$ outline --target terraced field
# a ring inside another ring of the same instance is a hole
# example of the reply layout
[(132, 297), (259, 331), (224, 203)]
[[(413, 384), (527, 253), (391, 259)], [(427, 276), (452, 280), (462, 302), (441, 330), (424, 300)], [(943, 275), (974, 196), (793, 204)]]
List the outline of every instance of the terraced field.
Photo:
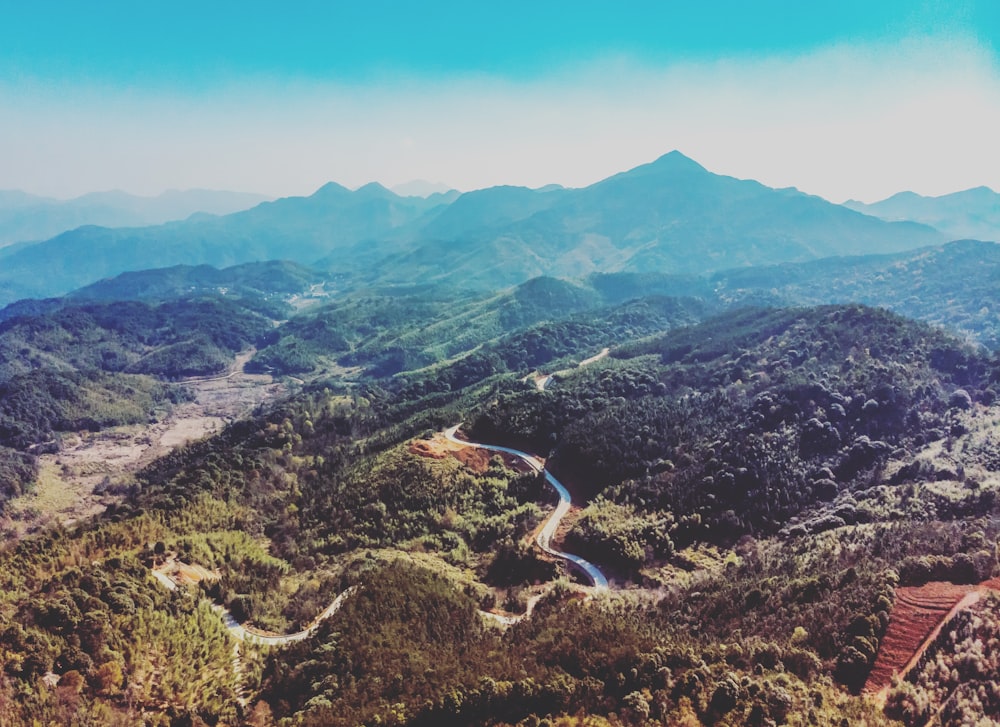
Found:
[(896, 601), (874, 665), (863, 691), (875, 695), (890, 686), (894, 674), (904, 675), (953, 614), (977, 601), (984, 586), (968, 585), (956, 585), (949, 583), (929, 583), (919, 587), (901, 587), (896, 590)]

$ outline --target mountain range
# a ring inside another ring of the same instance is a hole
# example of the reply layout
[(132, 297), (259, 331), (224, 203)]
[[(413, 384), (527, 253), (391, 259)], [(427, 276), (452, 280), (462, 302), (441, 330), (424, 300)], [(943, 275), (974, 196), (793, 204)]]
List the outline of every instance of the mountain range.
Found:
[(334, 273), (352, 285), (445, 282), (475, 289), (496, 289), (541, 275), (576, 277), (602, 271), (648, 271), (695, 274), (743, 266), (807, 261), (831, 256), (897, 252), (943, 242), (947, 237), (930, 226), (909, 222), (886, 222), (792, 189), (772, 189), (756, 182), (714, 174), (676, 151), (655, 161), (581, 189), (496, 187), (454, 196), (402, 197), (373, 182), (353, 192), (331, 182), (310, 196), (284, 198), (221, 217), (198, 216), (157, 226), (122, 228), (83, 227), (1, 255), (0, 304), (20, 298), (59, 295), (121, 272), (182, 264), (224, 266), (275, 259), (291, 260)]
[(121, 191), (97, 192), (66, 200), (62, 200), (32, 195), (22, 191), (0, 191), (0, 247), (20, 242), (44, 240), (69, 230), (86, 225), (98, 225), (106, 227), (139, 226), (159, 224), (172, 220), (184, 219), (196, 213), (223, 215), (249, 208), (269, 199), (263, 195), (225, 191), (195, 189), (191, 190), (171, 190), (154, 197), (135, 196)]
[[(601, 271), (651, 271), (695, 274), (741, 266), (790, 262), (876, 251), (895, 252), (941, 242), (945, 238), (931, 227), (907, 222), (886, 223), (792, 189), (775, 190), (756, 182), (713, 174), (676, 150), (652, 162), (584, 188), (535, 191), (513, 188), (494, 188), (464, 195), (412, 239), (409, 252), (387, 261), (379, 270), (380, 277), (395, 280), (456, 280), (483, 288), (513, 284), (538, 275), (575, 277)], [(460, 206), (476, 194), (478, 207), (490, 211), (492, 218)], [(446, 218), (451, 225), (441, 234), (436, 229)], [(453, 220), (462, 211), (461, 225)]]
[[(374, 183), (352, 192), (337, 184), (235, 213), (133, 228), (83, 227), (43, 242), (0, 249), (3, 293), (80, 288), (59, 298), (21, 299), (0, 313), (0, 724), (352, 725), (586, 725), (993, 724), (1000, 716), (999, 665), (981, 645), (999, 643), (1000, 537), (1000, 318), (1000, 244), (956, 239), (924, 223), (882, 220), (799, 192), (716, 175), (677, 153), (582, 189), (508, 187), (406, 198)], [(520, 465), (544, 454), (544, 473)]]
[(968, 238), (995, 241), (1000, 241), (1000, 194), (985, 186), (936, 197), (923, 196), (909, 191), (901, 192), (881, 201), (871, 204), (850, 200), (844, 203), (845, 207), (889, 221), (911, 220), (932, 226), (954, 239)]

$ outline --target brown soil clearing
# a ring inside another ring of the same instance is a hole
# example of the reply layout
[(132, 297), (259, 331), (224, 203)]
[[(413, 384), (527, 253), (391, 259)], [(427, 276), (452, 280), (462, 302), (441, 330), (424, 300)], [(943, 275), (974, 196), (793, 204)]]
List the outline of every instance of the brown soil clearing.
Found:
[(947, 622), (959, 611), (970, 606), (978, 600), (982, 593), (996, 585), (992, 581), (979, 585), (956, 585), (949, 583), (931, 583), (918, 587), (901, 587), (896, 589), (896, 598), (887, 630), (882, 640), (875, 663), (864, 688), (865, 693), (883, 695), (895, 675), (903, 676), (908, 672)]
[(512, 455), (490, 451), (482, 448), (457, 444), (449, 440), (440, 433), (436, 433), (432, 438), (414, 440), (410, 443), (409, 450), (412, 454), (433, 459), (444, 459), (449, 456), (455, 458), (470, 469), (480, 474), (487, 471), (491, 457), (499, 454), (503, 459), (506, 466), (519, 472), (525, 472), (530, 471), (530, 467), (519, 458)]

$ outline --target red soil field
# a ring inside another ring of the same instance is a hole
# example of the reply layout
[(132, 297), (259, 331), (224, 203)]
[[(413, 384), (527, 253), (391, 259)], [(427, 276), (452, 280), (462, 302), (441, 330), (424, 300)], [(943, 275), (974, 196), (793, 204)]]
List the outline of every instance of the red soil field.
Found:
[(882, 640), (875, 664), (864, 687), (864, 693), (877, 693), (890, 685), (894, 674), (903, 674), (908, 670), (940, 629), (957, 611), (975, 602), (983, 590), (994, 589), (1000, 584), (989, 581), (979, 585), (956, 585), (949, 583), (929, 583), (920, 587), (901, 587), (896, 589), (896, 598), (886, 633)]

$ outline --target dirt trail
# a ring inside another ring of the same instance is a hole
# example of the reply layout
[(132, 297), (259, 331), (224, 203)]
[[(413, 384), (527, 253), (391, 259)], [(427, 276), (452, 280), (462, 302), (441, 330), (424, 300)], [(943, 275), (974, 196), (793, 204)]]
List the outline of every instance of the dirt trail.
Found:
[(610, 351), (609, 347), (605, 347), (597, 354), (580, 362), (577, 367), (584, 367), (588, 365), (596, 362), (605, 358), (609, 355)]
[(489, 611), (479, 610), (480, 615), (484, 618), (494, 621), (502, 626), (510, 626), (516, 624), (525, 619), (530, 618), (537, 604), (551, 589), (551, 584), (550, 586), (532, 595), (526, 602), (526, 609), (524, 613), (520, 614), (499, 613), (494, 611)]
[(355, 592), (356, 587), (350, 587), (338, 595), (334, 599), (313, 621), (307, 628), (295, 633), (282, 635), (265, 633), (251, 627), (247, 627), (237, 622), (228, 610), (218, 605), (213, 605), (213, 609), (218, 612), (229, 632), (237, 641), (269, 646), (282, 646), (306, 639), (317, 629), (320, 623), (338, 611), (348, 597)]
[[(522, 382), (533, 382), (537, 390), (541, 391), (545, 390), (548, 384), (552, 381), (554, 376), (559, 375), (564, 376), (571, 373), (573, 369), (565, 369), (554, 373), (547, 374), (537, 371), (534, 372), (521, 379)], [(610, 352), (609, 348), (605, 347), (597, 354), (581, 361), (576, 368), (581, 368), (606, 358)]]

